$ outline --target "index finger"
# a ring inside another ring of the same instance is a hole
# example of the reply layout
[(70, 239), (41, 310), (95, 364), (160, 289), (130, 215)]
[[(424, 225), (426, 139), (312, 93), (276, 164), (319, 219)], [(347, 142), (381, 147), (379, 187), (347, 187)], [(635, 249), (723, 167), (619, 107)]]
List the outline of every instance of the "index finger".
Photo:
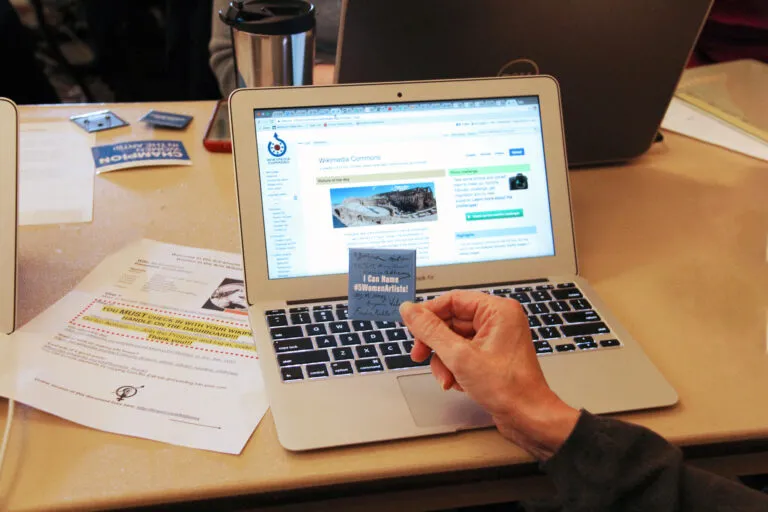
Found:
[(471, 324), (476, 328), (481, 324), (485, 317), (492, 308), (494, 302), (506, 300), (502, 298), (491, 296), (485, 293), (471, 290), (453, 290), (430, 301), (424, 302), (422, 305), (444, 321), (448, 322), (454, 319), (458, 319), (462, 323), (466, 322)]

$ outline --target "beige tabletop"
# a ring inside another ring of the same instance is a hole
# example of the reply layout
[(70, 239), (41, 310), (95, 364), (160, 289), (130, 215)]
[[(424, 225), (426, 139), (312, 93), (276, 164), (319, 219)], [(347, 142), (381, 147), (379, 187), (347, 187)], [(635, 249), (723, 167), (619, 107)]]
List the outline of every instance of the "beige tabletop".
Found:
[[(670, 409), (619, 415), (625, 419), (650, 427), (677, 444), (696, 445), (768, 438), (766, 327), (768, 299), (767, 244), (768, 222), (768, 164), (669, 133), (665, 141), (629, 165), (572, 171), (571, 175), (580, 269), (680, 394), (680, 404)], [(0, 489), (0, 510), (92, 509), (239, 495), (271, 496), (282, 491), (393, 479), (391, 486), (440, 481), (441, 476), (532, 462), (526, 454), (491, 430), (306, 453), (289, 453), (279, 446), (271, 417), (268, 412), (240, 456), (218, 454), (100, 432), (21, 406), (17, 412)], [(231, 154), (209, 154), (200, 143), (214, 103), (197, 103), (109, 105), (132, 125), (98, 134), (95, 143), (157, 138), (182, 138), (194, 166), (113, 172), (95, 177), (93, 223), (23, 227), (20, 234), (20, 323), (26, 322), (64, 295), (104, 257), (139, 238), (237, 252), (239, 245)], [(195, 115), (186, 132), (172, 133), (149, 130), (136, 120), (150, 108)], [(96, 109), (92, 106), (21, 107), (22, 138), (25, 123), (57, 120)], [(0, 422), (5, 417), (6, 403), (1, 401)]]

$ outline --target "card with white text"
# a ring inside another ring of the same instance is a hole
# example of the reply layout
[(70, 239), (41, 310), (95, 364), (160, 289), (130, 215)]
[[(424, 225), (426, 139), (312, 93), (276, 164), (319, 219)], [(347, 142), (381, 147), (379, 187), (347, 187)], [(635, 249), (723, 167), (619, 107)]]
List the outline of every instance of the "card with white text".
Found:
[(405, 301), (414, 301), (416, 284), (416, 250), (349, 248), (348, 317), (353, 320), (402, 321), (398, 307)]

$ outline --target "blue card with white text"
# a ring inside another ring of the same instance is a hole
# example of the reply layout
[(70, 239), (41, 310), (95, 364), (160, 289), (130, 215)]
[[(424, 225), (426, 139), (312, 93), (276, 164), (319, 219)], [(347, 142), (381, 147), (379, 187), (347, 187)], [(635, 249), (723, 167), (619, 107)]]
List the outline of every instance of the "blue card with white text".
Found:
[(191, 160), (182, 142), (177, 140), (144, 140), (97, 146), (91, 148), (97, 175), (104, 172), (137, 167), (191, 165)]
[(187, 127), (193, 118), (192, 116), (174, 113), (158, 111), (153, 109), (140, 119), (140, 120), (148, 123), (154, 126), (176, 129), (183, 129)]
[(348, 315), (351, 320), (402, 321), (398, 307), (405, 301), (414, 301), (416, 284), (416, 250), (382, 249), (365, 249), (349, 248)]

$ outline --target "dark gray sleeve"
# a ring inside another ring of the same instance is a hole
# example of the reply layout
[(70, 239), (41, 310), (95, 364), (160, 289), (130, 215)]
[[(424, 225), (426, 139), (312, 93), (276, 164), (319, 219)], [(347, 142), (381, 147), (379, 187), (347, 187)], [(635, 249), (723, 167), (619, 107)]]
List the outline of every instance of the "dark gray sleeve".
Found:
[(557, 453), (541, 466), (551, 478), (557, 490), (557, 499), (560, 509), (565, 512), (629, 510), (662, 512), (673, 511), (768, 511), (768, 496), (720, 476), (685, 465), (681, 451), (650, 430), (613, 419), (598, 417), (582, 410), (579, 421), (569, 437)]
[(209, 44), (209, 51), (210, 55), (209, 64), (217, 80), (220, 91), (225, 99), (230, 94), (235, 87), (234, 62), (234, 54), (230, 32), (230, 27), (221, 21), (218, 15), (219, 11), (226, 11), (231, 0), (214, 0), (212, 3), (211, 38)]

